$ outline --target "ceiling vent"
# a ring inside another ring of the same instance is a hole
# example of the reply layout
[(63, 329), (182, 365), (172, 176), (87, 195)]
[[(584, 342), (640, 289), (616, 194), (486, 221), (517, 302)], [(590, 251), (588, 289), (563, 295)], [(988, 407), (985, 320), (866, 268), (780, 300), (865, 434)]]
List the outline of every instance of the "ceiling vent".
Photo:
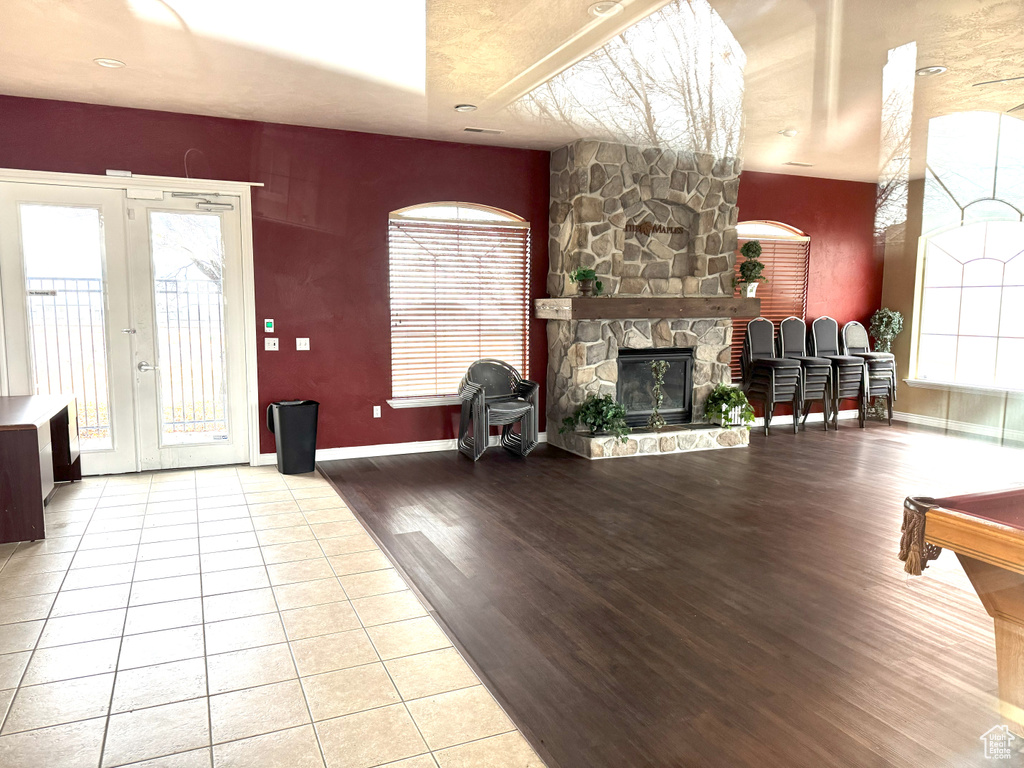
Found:
[(495, 135), (504, 133), (503, 129), (486, 128), (472, 127), (465, 127), (464, 132), (476, 133), (481, 134), (490, 134)]

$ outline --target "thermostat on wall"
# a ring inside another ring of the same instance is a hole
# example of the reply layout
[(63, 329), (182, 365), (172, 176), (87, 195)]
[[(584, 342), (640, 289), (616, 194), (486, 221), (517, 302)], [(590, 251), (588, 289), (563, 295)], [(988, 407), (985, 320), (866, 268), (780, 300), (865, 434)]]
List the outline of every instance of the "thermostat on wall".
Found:
[(274, 333), (274, 319), (264, 319), (264, 329), (266, 333)]

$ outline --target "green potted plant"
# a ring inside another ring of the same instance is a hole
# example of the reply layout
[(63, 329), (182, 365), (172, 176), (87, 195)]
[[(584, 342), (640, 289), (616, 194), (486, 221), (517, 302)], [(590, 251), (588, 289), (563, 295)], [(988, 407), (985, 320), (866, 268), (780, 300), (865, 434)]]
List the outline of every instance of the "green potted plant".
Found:
[(595, 270), (591, 268), (577, 267), (569, 276), (570, 280), (579, 285), (579, 292), (581, 296), (600, 296), (603, 290), (603, 283), (597, 279), (597, 275)]
[(580, 406), (576, 408), (572, 415), (564, 418), (559, 431), (563, 433), (574, 431), (580, 425), (588, 428), (591, 435), (606, 434), (613, 435), (625, 443), (631, 430), (626, 423), (625, 418), (626, 410), (624, 405), (615, 402), (613, 396), (589, 394)]
[(725, 384), (718, 384), (709, 396), (705, 405), (705, 415), (711, 422), (719, 424), (724, 427), (728, 427), (748, 425), (754, 421), (754, 411), (744, 393), (737, 387)]
[(758, 282), (767, 282), (767, 278), (763, 277), (762, 273), (765, 266), (760, 260), (762, 249), (759, 240), (750, 240), (741, 247), (740, 252), (744, 259), (739, 266), (740, 277), (738, 282), (742, 287), (742, 294), (747, 297), (755, 297)]
[(903, 315), (898, 311), (883, 307), (874, 313), (870, 322), (869, 333), (875, 340), (875, 350), (882, 352), (891, 352), (892, 341), (902, 332), (904, 320)]

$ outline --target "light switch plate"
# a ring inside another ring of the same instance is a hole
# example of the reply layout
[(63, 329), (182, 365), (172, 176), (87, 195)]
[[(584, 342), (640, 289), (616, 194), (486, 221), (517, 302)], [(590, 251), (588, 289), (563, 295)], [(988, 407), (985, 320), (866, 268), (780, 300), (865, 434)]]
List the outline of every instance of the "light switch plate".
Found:
[(277, 351), (279, 348), (279, 342), (278, 338), (274, 337), (265, 338), (265, 351)]
[(264, 329), (266, 333), (274, 333), (274, 319), (264, 319)]
[(296, 338), (296, 349), (299, 350), (306, 351), (310, 350), (310, 342), (309, 338)]

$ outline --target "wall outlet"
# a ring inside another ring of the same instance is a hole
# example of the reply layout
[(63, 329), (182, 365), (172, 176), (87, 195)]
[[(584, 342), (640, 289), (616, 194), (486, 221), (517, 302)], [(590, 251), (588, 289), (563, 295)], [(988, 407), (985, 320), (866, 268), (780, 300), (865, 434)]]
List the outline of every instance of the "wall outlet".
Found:
[(310, 342), (309, 338), (296, 338), (296, 349), (306, 351), (310, 350)]
[(381, 418), (382, 415), (381, 410), (381, 406), (375, 405), (373, 408), (373, 418)]
[(265, 340), (265, 351), (277, 351), (279, 348), (279, 342), (278, 338), (274, 337), (266, 337)]
[(264, 329), (266, 333), (274, 333), (274, 319), (264, 319)]

